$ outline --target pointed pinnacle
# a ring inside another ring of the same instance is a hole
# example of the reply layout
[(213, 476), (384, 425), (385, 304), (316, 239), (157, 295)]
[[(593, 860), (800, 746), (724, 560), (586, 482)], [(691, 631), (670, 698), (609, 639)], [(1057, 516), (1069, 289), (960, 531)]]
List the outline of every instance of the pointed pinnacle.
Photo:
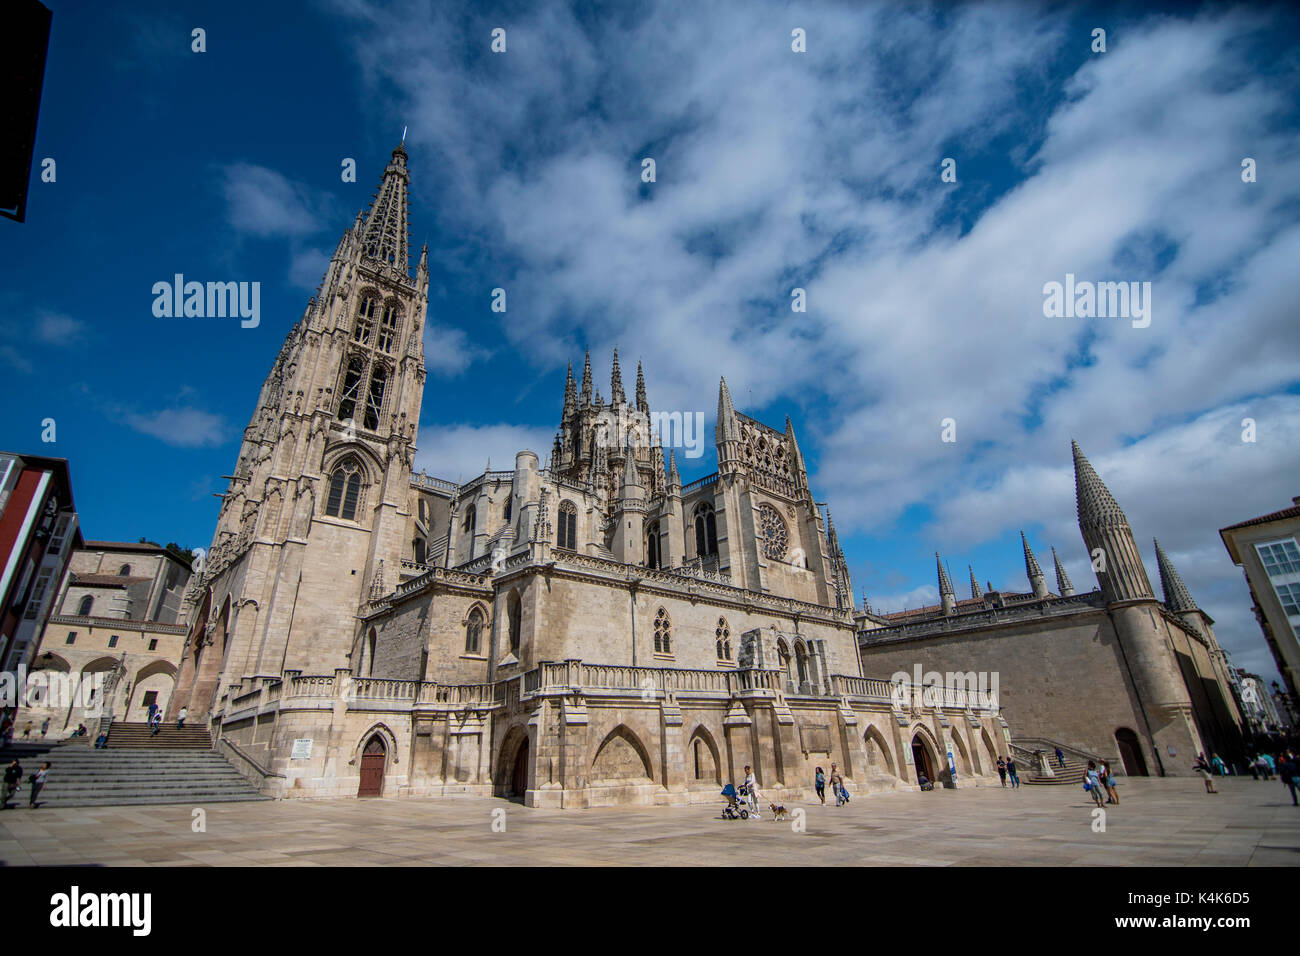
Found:
[(1177, 612), (1189, 611), (1198, 609), (1174, 565), (1157, 541), (1153, 540), (1155, 547), (1165, 605), (1171, 610)]
[(941, 596), (955, 596), (952, 586), (942, 562), (939, 553), (935, 551), (936, 563), (938, 572), (939, 590)]
[(1077, 442), (1072, 440), (1072, 449), (1075, 473), (1077, 516), (1081, 528), (1128, 527), (1127, 518), (1086, 457)]
[(1022, 529), (1021, 534), (1027, 574), (1031, 581), (1035, 578), (1043, 578), (1043, 573), (1038, 562), (1032, 551)]
[(981, 599), (983, 595), (973, 571), (973, 566), (968, 565), (968, 570), (970, 574), (970, 585), (971, 597), (974, 599)]

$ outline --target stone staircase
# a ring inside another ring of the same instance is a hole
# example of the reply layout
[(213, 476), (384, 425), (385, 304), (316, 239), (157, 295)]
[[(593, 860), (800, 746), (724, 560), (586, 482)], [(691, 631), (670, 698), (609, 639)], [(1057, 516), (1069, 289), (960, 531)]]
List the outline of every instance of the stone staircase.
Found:
[[(203, 738), (202, 748), (178, 739), (168, 744), (157, 743), (165, 731), (149, 746), (124, 746), (120, 737), (114, 749), (95, 750), (87, 737), (70, 742), (42, 744), (16, 744), (0, 750), (0, 759), (6, 767), (16, 756), (23, 766), (23, 782), (9, 805), (13, 809), (26, 809), (31, 789), (27, 779), (45, 760), (51, 763), (49, 779), (38, 800), (42, 807), (134, 806), (139, 805), (182, 804), (201, 806), (212, 803), (260, 800), (268, 800), (209, 745), (206, 729), (194, 728)], [(112, 736), (117, 737), (120, 727), (131, 725), (114, 724)]]
[[(1022, 783), (1033, 785), (1070, 785), (1082, 787), (1088, 760), (1100, 761), (1100, 758), (1045, 738), (1018, 738), (1012, 740), (1012, 751), (1016, 757), (1017, 767)], [(1034, 753), (1039, 750), (1043, 752), (1052, 770), (1051, 776), (1040, 771)], [(1064, 767), (1057, 761), (1054, 751), (1059, 745), (1064, 755)]]
[(107, 745), (109, 749), (179, 749), (210, 750), (212, 746), (210, 734), (205, 727), (191, 725), (178, 730), (174, 722), (163, 722), (157, 735), (152, 734), (147, 722), (124, 722), (114, 721), (111, 725)]
[[(1073, 785), (1082, 786), (1086, 763), (1066, 754), (1064, 769), (1060, 766), (1053, 755), (1048, 755), (1053, 775), (1049, 776), (1035, 769), (1028, 772), (1020, 771), (1022, 782), (1029, 785)], [(1018, 771), (1020, 766), (1018, 759)]]

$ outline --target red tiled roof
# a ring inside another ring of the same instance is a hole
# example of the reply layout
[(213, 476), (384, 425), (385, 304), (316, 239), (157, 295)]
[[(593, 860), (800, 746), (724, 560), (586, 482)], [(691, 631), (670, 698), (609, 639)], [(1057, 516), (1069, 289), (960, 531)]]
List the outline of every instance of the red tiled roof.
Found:
[(1300, 504), (1269, 514), (1254, 518), (1220, 529), (1220, 532), (1235, 530), (1279, 520), (1300, 517)]

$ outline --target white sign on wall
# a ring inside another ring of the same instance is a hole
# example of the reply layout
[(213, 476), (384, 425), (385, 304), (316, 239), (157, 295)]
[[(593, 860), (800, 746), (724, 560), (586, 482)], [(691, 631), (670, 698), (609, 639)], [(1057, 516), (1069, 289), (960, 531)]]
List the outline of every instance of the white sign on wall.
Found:
[(312, 750), (313, 738), (299, 738), (294, 740), (291, 753), (291, 759), (296, 760), (301, 760), (310, 759)]

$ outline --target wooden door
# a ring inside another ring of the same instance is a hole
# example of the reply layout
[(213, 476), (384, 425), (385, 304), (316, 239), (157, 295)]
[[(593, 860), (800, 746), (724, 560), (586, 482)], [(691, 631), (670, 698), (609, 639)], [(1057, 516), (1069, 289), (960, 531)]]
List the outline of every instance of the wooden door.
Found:
[(357, 797), (377, 797), (382, 795), (383, 779), (386, 761), (386, 750), (382, 739), (374, 735), (367, 743), (364, 749), (361, 762), (360, 784)]
[(511, 785), (511, 796), (523, 798), (527, 789), (528, 777), (529, 748), (527, 738), (520, 745), (517, 751), (512, 772)]

